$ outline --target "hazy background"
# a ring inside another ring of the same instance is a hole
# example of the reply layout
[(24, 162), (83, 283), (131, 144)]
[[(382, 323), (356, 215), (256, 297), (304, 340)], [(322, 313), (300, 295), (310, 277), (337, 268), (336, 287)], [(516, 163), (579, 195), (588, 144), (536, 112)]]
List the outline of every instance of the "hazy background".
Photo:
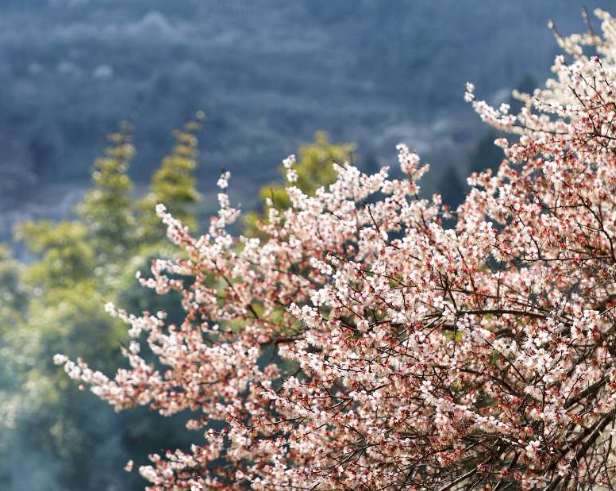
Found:
[[(321, 128), (329, 132), (333, 141), (357, 141), (361, 162), (392, 163), (396, 142), (405, 141), (434, 164), (428, 184), (434, 188), (451, 165), (461, 179), (468, 173), (469, 159), (485, 130), (462, 98), (465, 81), (475, 82), (479, 95), (493, 101), (505, 100), (510, 90), (529, 76), (543, 81), (558, 47), (545, 23), (551, 17), (563, 33), (585, 30), (580, 12), (581, 0), (383, 0), (171, 0), (0, 0), (0, 239), (7, 239), (13, 222), (26, 218), (65, 217), (88, 183), (90, 164), (103, 148), (106, 134), (115, 129), (119, 120), (134, 114), (139, 155), (130, 172), (137, 182), (146, 181), (170, 143), (170, 131), (200, 109), (208, 114), (202, 138), (199, 175), (201, 191), (212, 190), (222, 165), (233, 172), (232, 193), (249, 208), (253, 204), (258, 186), (272, 179), (279, 161)], [(589, 2), (588, 8), (612, 6), (612, 1)], [(205, 213), (212, 203), (207, 198), (202, 206)]]

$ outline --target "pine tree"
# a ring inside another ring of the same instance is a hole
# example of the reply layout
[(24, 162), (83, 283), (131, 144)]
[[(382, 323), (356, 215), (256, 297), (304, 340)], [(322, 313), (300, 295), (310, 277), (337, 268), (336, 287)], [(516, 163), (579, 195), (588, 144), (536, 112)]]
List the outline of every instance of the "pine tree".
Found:
[(87, 192), (82, 202), (77, 206), (77, 211), (88, 232), (88, 239), (94, 243), (97, 255), (103, 254), (102, 260), (122, 255), (133, 240), (135, 225), (131, 194), (133, 185), (128, 174), (129, 166), (135, 155), (135, 149), (132, 143), (133, 128), (130, 122), (122, 122), (119, 132), (109, 135), (111, 146), (106, 149), (105, 156), (96, 160), (93, 167), (92, 176), (93, 188)]
[(198, 112), (194, 119), (185, 124), (183, 129), (173, 131), (175, 143), (171, 153), (163, 159), (160, 168), (154, 173), (150, 185), (149, 193), (139, 201), (138, 206), (140, 211), (138, 236), (140, 240), (149, 243), (161, 241), (165, 236), (165, 229), (155, 212), (156, 205), (162, 203), (188, 226), (194, 229), (197, 225), (194, 205), (199, 201), (200, 196), (196, 189), (196, 180), (193, 174), (197, 166), (198, 150), (198, 141), (197, 134), (202, 127), (205, 114)]
[[(293, 184), (298, 187), (309, 196), (313, 196), (318, 188), (329, 185), (335, 181), (336, 175), (333, 165), (335, 163), (341, 164), (351, 161), (356, 145), (352, 143), (342, 143), (338, 144), (330, 143), (327, 133), (323, 131), (317, 131), (313, 143), (300, 146), (298, 151), (299, 159), (294, 168), (297, 173), (297, 180)], [(268, 217), (269, 201), (274, 208), (281, 210), (288, 208), (291, 204), (285, 189), (288, 184), (283, 185), (274, 183), (262, 187), (259, 194), (263, 207), (261, 213), (250, 213), (246, 215), (245, 220), (246, 234), (251, 235), (261, 235), (258, 229), (258, 223)], [(284, 180), (287, 172), (281, 165), (280, 172)]]

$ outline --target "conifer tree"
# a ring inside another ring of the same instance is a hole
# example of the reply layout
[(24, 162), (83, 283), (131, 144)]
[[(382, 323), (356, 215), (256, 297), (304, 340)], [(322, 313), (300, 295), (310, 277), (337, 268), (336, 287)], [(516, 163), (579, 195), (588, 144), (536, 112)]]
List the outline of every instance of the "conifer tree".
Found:
[(105, 257), (121, 255), (133, 239), (135, 224), (132, 206), (131, 194), (133, 185), (128, 174), (129, 165), (134, 158), (135, 150), (132, 141), (133, 128), (131, 123), (127, 121), (122, 123), (119, 131), (108, 137), (111, 144), (105, 151), (105, 155), (95, 161), (92, 173), (93, 188), (87, 192), (82, 202), (77, 208), (79, 214), (95, 247), (96, 253), (105, 255)]
[(173, 134), (175, 142), (171, 153), (163, 158), (161, 166), (153, 175), (150, 185), (149, 193), (140, 200), (138, 207), (141, 212), (139, 219), (139, 230), (138, 235), (141, 240), (148, 243), (159, 242), (165, 238), (165, 228), (155, 213), (156, 204), (164, 203), (191, 228), (197, 227), (194, 205), (199, 201), (200, 197), (196, 189), (196, 180), (193, 174), (197, 166), (198, 150), (198, 141), (197, 134), (202, 127), (204, 113), (198, 112), (194, 119), (185, 124), (181, 130), (175, 130)]

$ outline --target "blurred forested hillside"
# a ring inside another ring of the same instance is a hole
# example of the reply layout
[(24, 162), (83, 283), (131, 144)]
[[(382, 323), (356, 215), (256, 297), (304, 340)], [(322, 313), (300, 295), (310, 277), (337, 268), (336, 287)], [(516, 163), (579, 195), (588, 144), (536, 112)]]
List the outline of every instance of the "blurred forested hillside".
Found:
[[(423, 152), (436, 168), (433, 179), (452, 165), (463, 177), (483, 129), (462, 98), (464, 81), (474, 81), (480, 95), (494, 101), (507, 98), (508, 91), (529, 75), (541, 79), (558, 47), (546, 25), (550, 16), (563, 34), (584, 29), (579, 0), (386, 0), (232, 0), (0, 0), (0, 238), (6, 238), (12, 222), (25, 218), (54, 217), (67, 212), (86, 184), (92, 160), (105, 145), (104, 136), (128, 116), (134, 117), (138, 155), (130, 172), (138, 183), (144, 180), (171, 142), (169, 131), (200, 109), (206, 112), (199, 181), (202, 192), (212, 189), (221, 166), (233, 171), (235, 196), (249, 205), (258, 185), (271, 180), (279, 161), (302, 142), (309, 141), (317, 128), (327, 130), (334, 140), (358, 142), (358, 153), (373, 163), (390, 163), (396, 142), (403, 141)], [(594, 0), (587, 7), (611, 7), (612, 1)]]

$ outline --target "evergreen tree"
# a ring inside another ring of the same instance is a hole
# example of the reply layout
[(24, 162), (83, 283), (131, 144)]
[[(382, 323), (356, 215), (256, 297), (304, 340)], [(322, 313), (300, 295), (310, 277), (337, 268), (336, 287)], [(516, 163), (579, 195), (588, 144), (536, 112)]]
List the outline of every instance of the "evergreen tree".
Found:
[(194, 119), (185, 124), (182, 130), (175, 130), (173, 134), (175, 143), (171, 154), (163, 158), (160, 168), (154, 173), (150, 185), (149, 193), (137, 204), (140, 211), (138, 236), (144, 242), (151, 243), (164, 239), (166, 229), (155, 212), (156, 205), (163, 202), (168, 210), (186, 225), (194, 229), (197, 223), (194, 208), (200, 197), (196, 189), (196, 180), (193, 174), (197, 166), (198, 150), (197, 132), (201, 129), (204, 118), (203, 113), (199, 112)]

